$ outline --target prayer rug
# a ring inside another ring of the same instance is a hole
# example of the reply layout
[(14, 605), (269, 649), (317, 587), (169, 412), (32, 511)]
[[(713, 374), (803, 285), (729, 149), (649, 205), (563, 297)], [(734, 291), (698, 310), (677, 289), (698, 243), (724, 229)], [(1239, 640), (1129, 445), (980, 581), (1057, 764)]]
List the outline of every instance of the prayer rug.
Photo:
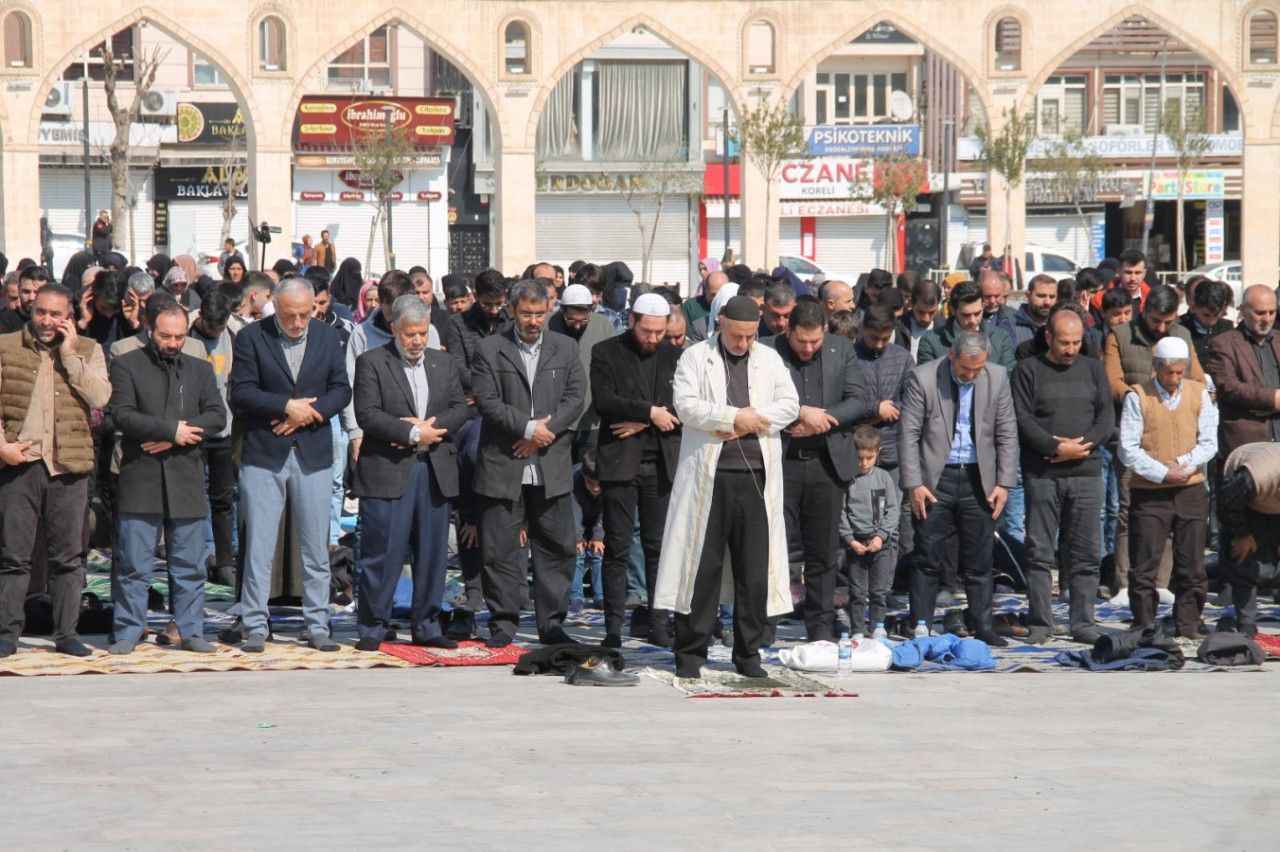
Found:
[(457, 649), (423, 647), (405, 643), (384, 642), (380, 647), (381, 652), (413, 666), (513, 666), (527, 648), (515, 643), (499, 649), (488, 648), (481, 640), (460, 641)]
[(302, 645), (285, 642), (269, 642), (262, 654), (249, 654), (231, 646), (218, 645), (213, 653), (199, 654), (142, 643), (129, 655), (116, 656), (97, 649), (91, 657), (79, 658), (57, 653), (45, 648), (23, 648), (18, 653), (0, 661), (0, 675), (33, 676), (93, 674), (141, 674), (213, 671), (264, 671), (342, 669), (366, 669), (378, 667), (409, 668), (411, 663), (385, 654), (360, 652), (345, 644), (336, 652), (321, 652)]
[(799, 673), (782, 668), (769, 667), (769, 678), (761, 679), (743, 677), (736, 672), (704, 667), (699, 679), (678, 679), (672, 671), (647, 667), (641, 673), (672, 686), (691, 698), (775, 698), (779, 697), (808, 698), (832, 697), (855, 698), (858, 694), (829, 686)]
[(1280, 659), (1280, 634), (1266, 633), (1258, 632), (1253, 638), (1255, 642), (1265, 653), (1268, 660), (1273, 659)]

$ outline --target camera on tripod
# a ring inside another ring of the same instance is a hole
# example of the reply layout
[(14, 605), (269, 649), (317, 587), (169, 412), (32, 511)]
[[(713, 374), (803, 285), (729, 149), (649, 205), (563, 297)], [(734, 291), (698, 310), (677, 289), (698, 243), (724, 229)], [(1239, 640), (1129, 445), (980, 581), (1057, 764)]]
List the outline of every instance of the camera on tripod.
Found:
[(262, 244), (269, 244), (272, 240), (272, 234), (278, 234), (282, 233), (282, 228), (277, 226), (271, 226), (265, 220), (259, 224), (255, 230), (254, 236), (257, 241)]

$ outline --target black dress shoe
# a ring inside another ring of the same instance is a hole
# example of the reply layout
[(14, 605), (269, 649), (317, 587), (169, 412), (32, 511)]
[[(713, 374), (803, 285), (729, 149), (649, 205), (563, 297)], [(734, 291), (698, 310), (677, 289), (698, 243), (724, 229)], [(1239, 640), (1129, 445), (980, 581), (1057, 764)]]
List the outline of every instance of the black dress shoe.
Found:
[(459, 640), (467, 640), (473, 638), (475, 631), (475, 618), (473, 613), (467, 610), (457, 609), (452, 612), (446, 634), (450, 639)]
[(416, 646), (437, 648), (444, 649), (454, 649), (458, 648), (458, 643), (452, 639), (442, 636), (420, 637), (413, 637), (412, 644)]
[(397, 631), (393, 628), (386, 628), (382, 641), (387, 642), (394, 642), (398, 640), (398, 636)]
[(1002, 648), (1008, 646), (1008, 641), (993, 631), (981, 631), (976, 634), (975, 638), (979, 639), (991, 647)]
[(758, 660), (735, 664), (738, 672), (743, 677), (758, 679), (770, 677)]
[(625, 686), (634, 686), (638, 684), (639, 676), (621, 671), (617, 671), (602, 660), (592, 665), (581, 665), (574, 668), (565, 675), (564, 680), (567, 684), (576, 685), (614, 687)]
[(945, 614), (943, 622), (943, 633), (949, 633), (961, 638), (967, 637), (970, 634), (966, 628), (963, 614), (958, 610), (950, 610)]
[(78, 637), (72, 636), (57, 641), (55, 644), (55, 652), (77, 657), (89, 657), (92, 653), (92, 649), (84, 643)]
[(701, 665), (696, 666), (677, 666), (675, 676), (681, 679), (701, 679)]
[(486, 647), (494, 649), (504, 648), (512, 644), (513, 640), (513, 636), (500, 631), (492, 634), (485, 642)]
[(379, 651), (381, 642), (375, 637), (366, 636), (359, 639), (355, 646), (356, 650), (370, 652)]
[(573, 644), (580, 644), (577, 640), (573, 639), (561, 626), (555, 626), (548, 630), (544, 637), (541, 640), (541, 644), (546, 645)]
[(604, 648), (619, 649), (622, 647), (622, 638), (619, 634), (613, 633), (608, 633), (605, 637), (601, 644)]

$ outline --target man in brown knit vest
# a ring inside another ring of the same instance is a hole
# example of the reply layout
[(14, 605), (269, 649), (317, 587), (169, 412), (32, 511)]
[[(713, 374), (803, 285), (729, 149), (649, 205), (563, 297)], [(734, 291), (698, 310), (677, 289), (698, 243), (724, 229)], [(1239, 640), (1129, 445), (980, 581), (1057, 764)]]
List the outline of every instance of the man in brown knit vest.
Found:
[(1129, 597), (1135, 628), (1154, 625), (1158, 600), (1155, 578), (1166, 539), (1173, 535), (1174, 616), (1179, 637), (1200, 641), (1200, 617), (1207, 594), (1207, 579), (1203, 562), (1209, 505), (1202, 467), (1217, 454), (1218, 412), (1204, 383), (1183, 377), (1193, 356), (1186, 340), (1169, 335), (1155, 344), (1152, 351), (1153, 378), (1132, 385), (1123, 405), (1120, 424), (1119, 453), (1121, 462), (1131, 470), (1129, 537), (1130, 564)]
[(0, 658), (14, 653), (24, 624), (24, 608), (37, 529), (43, 517), (48, 550), (49, 588), (52, 601), (57, 651), (86, 657), (90, 652), (76, 634), (84, 576), (83, 530), (87, 512), (88, 474), (95, 464), (89, 410), (107, 405), (111, 391), (101, 347), (92, 339), (79, 337), (73, 316), (71, 292), (52, 282), (41, 287), (33, 305), (30, 322), (19, 331), (0, 336), (0, 506)]

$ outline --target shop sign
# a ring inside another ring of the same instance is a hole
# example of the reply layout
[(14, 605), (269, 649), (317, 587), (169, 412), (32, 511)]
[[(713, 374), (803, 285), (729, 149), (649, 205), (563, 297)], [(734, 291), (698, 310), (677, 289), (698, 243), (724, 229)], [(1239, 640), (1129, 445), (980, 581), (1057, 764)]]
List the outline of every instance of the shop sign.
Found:
[(316, 191), (304, 191), (299, 194), (300, 201), (321, 201), (325, 200), (326, 195), (324, 192)]
[(179, 102), (176, 111), (177, 141), (179, 145), (219, 145), (242, 144), (246, 137), (246, 128), (242, 110), (237, 103), (217, 103)]
[(220, 200), (226, 198), (226, 190), (229, 185), (237, 184), (240, 188), (236, 198), (248, 198), (247, 183), (244, 176), (246, 166), (207, 166), (201, 167), (162, 168), (156, 171), (155, 184), (155, 198), (169, 200)]
[(818, 125), (809, 130), (807, 146), (809, 154), (816, 157), (836, 155), (858, 157), (920, 156), (920, 125), (908, 124), (886, 125)]
[(663, 193), (670, 195), (700, 194), (703, 181), (701, 172), (675, 172), (665, 171), (652, 173), (538, 173), (536, 180), (536, 192), (547, 194), (624, 194), (630, 193), (653, 194), (661, 184)]
[[(338, 179), (345, 185), (353, 189), (366, 190), (373, 190), (372, 180), (364, 177), (360, 171), (356, 169), (344, 169), (338, 172)], [(405, 180), (405, 176), (403, 172), (397, 171), (394, 174), (396, 186)]]
[(818, 201), (783, 201), (780, 205), (780, 218), (809, 218), (876, 216), (883, 216), (886, 212), (883, 206), (875, 203), (845, 200), (822, 200)]
[[(353, 154), (330, 154), (326, 155), (312, 154), (297, 154), (294, 158), (294, 165), (299, 168), (326, 169), (349, 167), (353, 167), (357, 164)], [(440, 167), (443, 163), (443, 158), (438, 154), (420, 154), (405, 161), (408, 165), (426, 169)]]
[[(85, 138), (84, 124), (77, 122), (41, 122), (38, 131), (38, 144), (44, 146), (82, 146)], [(175, 125), (168, 125), (136, 122), (130, 125), (129, 142), (130, 147), (157, 147), (162, 144), (173, 143), (176, 139)], [(90, 121), (88, 128), (89, 145), (94, 148), (105, 148), (113, 143), (116, 133), (114, 122), (98, 122)]]
[(363, 201), (366, 193), (358, 191), (344, 191), (339, 194), (339, 201)]
[[(1221, 170), (1192, 170), (1186, 172), (1182, 182), (1184, 199), (1222, 199), (1225, 195), (1225, 172)], [(1150, 197), (1163, 200), (1176, 199), (1178, 195), (1179, 174), (1176, 170), (1155, 171), (1152, 177)]]
[(392, 131), (405, 134), (415, 148), (428, 148), (453, 144), (454, 138), (454, 100), (450, 98), (416, 98), (404, 97), (370, 98), (306, 96), (299, 105), (294, 124), (294, 144), (297, 149), (326, 149), (349, 150), (362, 138)]
[(1206, 201), (1204, 222), (1205, 234), (1205, 262), (1209, 264), (1222, 263), (1225, 259), (1225, 223), (1224, 202), (1220, 199), (1211, 199)]
[[(1153, 154), (1158, 158), (1176, 158), (1176, 152), (1167, 137), (1162, 135), (1156, 140), (1150, 134), (1137, 136), (1109, 135), (1086, 137), (1081, 140), (1086, 151), (1105, 159), (1150, 159)], [(1243, 136), (1239, 133), (1205, 134), (1209, 144), (1204, 157), (1243, 156)], [(963, 137), (957, 140), (957, 158), (962, 161), (974, 161), (980, 159), (981, 144), (976, 137)], [(1028, 158), (1033, 159), (1048, 156), (1055, 139), (1036, 139), (1028, 148)]]
[(421, 191), (417, 193), (417, 200), (420, 201), (432, 202), (441, 200), (443, 196), (441, 192), (428, 190), (426, 191)]
[(789, 160), (784, 162), (779, 171), (780, 200), (851, 199), (857, 194), (856, 187), (870, 187), (874, 172), (874, 163), (871, 159), (833, 157), (802, 160)]

